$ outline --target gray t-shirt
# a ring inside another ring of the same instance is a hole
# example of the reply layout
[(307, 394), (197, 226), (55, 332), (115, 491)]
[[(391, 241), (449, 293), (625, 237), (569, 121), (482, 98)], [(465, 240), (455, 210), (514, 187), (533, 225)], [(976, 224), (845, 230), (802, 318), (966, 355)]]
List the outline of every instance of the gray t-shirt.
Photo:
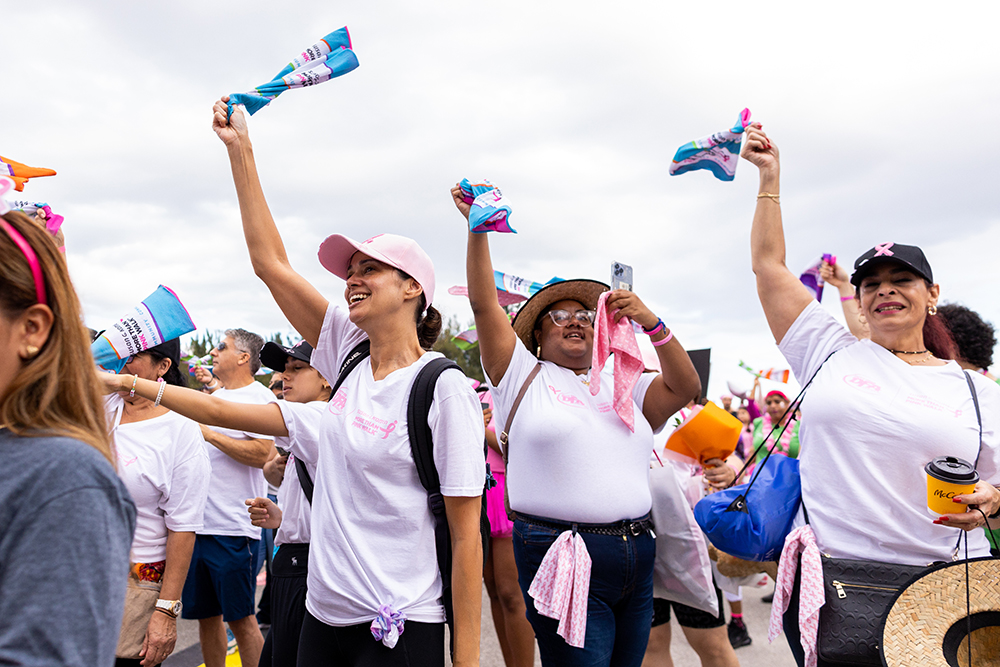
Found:
[(66, 437), (18, 437), (0, 428), (0, 560), (0, 663), (32, 666), (75, 665), (112, 666), (120, 628), (129, 564), (129, 553), (135, 525), (135, 506), (113, 468), (93, 447)]

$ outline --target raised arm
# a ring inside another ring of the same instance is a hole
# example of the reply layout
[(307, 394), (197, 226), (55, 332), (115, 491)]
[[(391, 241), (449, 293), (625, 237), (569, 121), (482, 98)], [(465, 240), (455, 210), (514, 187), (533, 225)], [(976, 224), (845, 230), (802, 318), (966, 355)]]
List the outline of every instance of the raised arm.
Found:
[[(191, 389), (170, 385), (164, 385), (160, 405), (202, 424), (267, 435), (287, 437), (288, 433), (280, 408), (273, 403), (263, 405), (235, 403)], [(130, 391), (134, 384), (136, 394), (144, 398), (155, 401), (162, 383), (126, 375), (119, 375), (99, 372), (98, 376), (108, 392)]]
[(849, 280), (848, 272), (839, 264), (833, 264), (823, 261), (820, 271), (821, 276), (825, 282), (837, 288), (846, 322), (851, 333), (858, 339), (868, 339), (870, 335), (867, 324), (861, 316), (859, 302), (855, 295), (855, 291)]
[[(468, 236), (467, 261), (467, 278), (470, 304), (474, 315), (479, 342), (481, 358), (485, 372), (495, 386), (500, 383), (510, 363), (516, 342), (516, 337), (507, 315), (498, 302), (487, 234), (483, 233), (476, 234), (469, 231)], [(470, 207), (462, 198), (460, 189), (457, 184), (451, 191), (456, 206), (468, 220)]]
[(244, 114), (238, 107), (227, 117), (227, 95), (213, 106), (213, 129), (227, 147), (240, 207), (245, 238), (255, 273), (266, 284), (280, 309), (299, 334), (313, 346), (317, 345), (328, 303), (320, 292), (290, 266), (283, 243), (267, 205), (257, 172)]
[(741, 155), (760, 169), (760, 186), (751, 233), (752, 268), (756, 276), (759, 298), (775, 340), (780, 343), (790, 326), (813, 298), (807, 289), (785, 264), (785, 246), (780, 206), (778, 197), (780, 193), (779, 178), (780, 167), (778, 150), (763, 132), (758, 122), (747, 127)]

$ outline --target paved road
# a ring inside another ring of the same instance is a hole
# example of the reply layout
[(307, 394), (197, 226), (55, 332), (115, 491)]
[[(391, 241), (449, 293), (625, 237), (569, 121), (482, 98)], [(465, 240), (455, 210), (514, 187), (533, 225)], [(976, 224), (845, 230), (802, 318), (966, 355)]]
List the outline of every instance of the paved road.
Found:
[[(744, 589), (744, 618), (753, 641), (752, 645), (738, 649), (736, 653), (744, 667), (795, 667), (794, 661), (783, 637), (776, 640), (774, 644), (768, 645), (766, 637), (771, 606), (761, 601), (762, 597), (771, 591), (771, 586), (749, 590)], [(197, 622), (182, 620), (178, 622), (178, 640), (174, 654), (163, 663), (163, 667), (198, 667), (202, 662), (198, 640)], [(490, 614), (488, 601), (484, 589), (481, 654), (481, 667), (504, 667), (502, 657)], [(673, 638), (672, 655), (675, 667), (700, 667), (700, 661), (685, 639), (682, 631), (673, 619)], [(535, 664), (541, 666), (536, 652)]]

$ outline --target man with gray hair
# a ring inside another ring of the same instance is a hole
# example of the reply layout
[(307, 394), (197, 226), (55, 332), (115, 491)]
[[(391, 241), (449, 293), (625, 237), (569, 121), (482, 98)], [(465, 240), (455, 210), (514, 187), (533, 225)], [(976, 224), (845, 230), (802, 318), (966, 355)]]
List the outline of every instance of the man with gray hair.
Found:
[[(228, 623), (236, 639), (243, 666), (257, 667), (263, 643), (255, 614), (255, 579), (260, 566), (258, 555), (261, 532), (251, 524), (244, 503), (245, 499), (263, 496), (267, 491), (262, 469), (272, 453), (273, 438), (253, 433), (202, 425), (202, 429), (212, 466), (208, 500), (204, 514), (204, 528), (198, 534), (183, 594), (183, 618), (198, 619), (202, 652), (206, 667), (224, 667), (228, 643), (224, 623)], [(260, 367), (260, 352), (264, 341), (259, 335), (240, 329), (226, 330), (224, 339), (210, 353), (213, 359), (213, 372), (222, 386), (212, 396), (229, 401), (252, 404), (265, 404), (276, 400), (272, 392), (253, 378)]]

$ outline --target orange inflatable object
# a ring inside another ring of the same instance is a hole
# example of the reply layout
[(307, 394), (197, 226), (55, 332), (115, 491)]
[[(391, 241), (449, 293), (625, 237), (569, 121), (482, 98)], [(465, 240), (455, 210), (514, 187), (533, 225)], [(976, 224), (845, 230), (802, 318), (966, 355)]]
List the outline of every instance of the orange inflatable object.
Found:
[(4, 157), (0, 155), (0, 175), (9, 176), (15, 183), (15, 190), (19, 192), (23, 191), (24, 185), (30, 178), (56, 175), (56, 171), (51, 169), (31, 167)]
[(709, 402), (674, 430), (665, 445), (668, 450), (702, 463), (710, 459), (716, 458), (724, 460), (734, 453), (743, 427), (739, 420), (712, 402)]

